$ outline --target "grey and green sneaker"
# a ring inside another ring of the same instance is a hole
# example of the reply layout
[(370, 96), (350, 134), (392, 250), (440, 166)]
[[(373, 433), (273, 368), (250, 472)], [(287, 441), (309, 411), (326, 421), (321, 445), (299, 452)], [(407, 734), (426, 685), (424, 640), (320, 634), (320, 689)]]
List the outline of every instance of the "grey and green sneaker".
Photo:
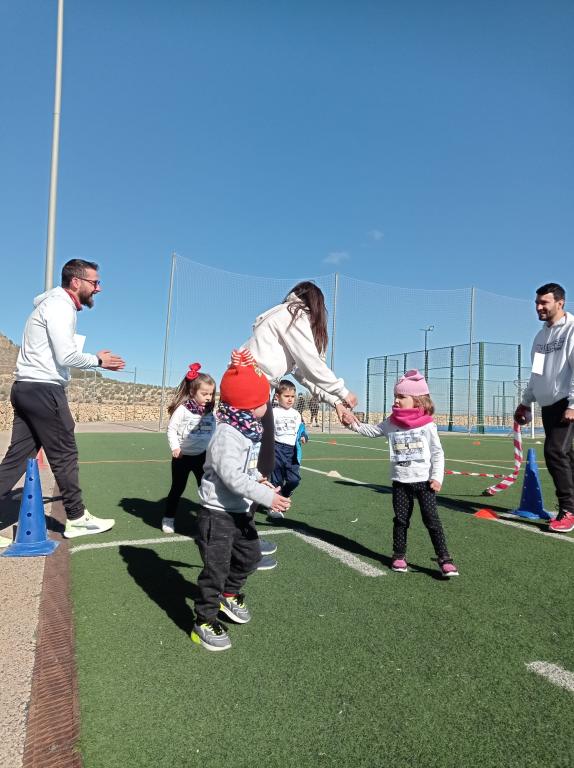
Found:
[(251, 615), (244, 601), (244, 595), (240, 594), (236, 594), (236, 595), (228, 597), (222, 595), (220, 599), (220, 611), (235, 622), (243, 624), (249, 622), (251, 619)]
[(273, 555), (277, 550), (277, 545), (274, 543), (260, 538), (259, 541), (262, 556), (266, 556)]
[(206, 650), (213, 651), (223, 651), (231, 648), (231, 643), (227, 633), (221, 624), (217, 621), (212, 621), (203, 623), (201, 625), (195, 624), (191, 633), (191, 639), (194, 643), (202, 645)]

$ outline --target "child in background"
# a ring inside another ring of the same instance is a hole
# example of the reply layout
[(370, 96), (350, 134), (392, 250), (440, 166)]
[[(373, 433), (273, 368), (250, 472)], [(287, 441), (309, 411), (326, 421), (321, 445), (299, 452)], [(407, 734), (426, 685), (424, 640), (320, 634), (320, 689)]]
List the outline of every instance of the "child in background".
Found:
[(171, 417), (167, 429), (167, 437), (172, 453), (171, 469), (172, 477), (172, 484), (167, 498), (165, 514), (162, 520), (162, 532), (173, 533), (177, 506), (186, 486), (190, 472), (194, 474), (199, 488), (202, 478), (207, 446), (215, 431), (215, 420), (213, 412), (216, 385), (214, 379), (207, 374), (199, 373), (201, 366), (198, 362), (189, 366), (189, 370), (177, 389), (173, 400), (168, 408), (168, 413)]
[[(273, 406), (273, 412), (275, 435), (275, 466), (270, 478), (273, 485), (280, 487), (282, 496), (289, 498), (300, 482), (300, 475), (301, 445), (307, 441), (307, 434), (304, 428), (301, 415), (294, 407), (296, 396), (295, 384), (286, 379), (282, 379), (276, 388)], [(267, 516), (272, 519), (283, 518), (283, 513), (270, 510)]]
[(432, 416), (434, 409), (425, 377), (417, 370), (409, 370), (401, 377), (395, 386), (395, 396), (392, 414), (389, 418), (375, 426), (353, 421), (351, 416), (345, 416), (345, 424), (361, 434), (371, 437), (387, 436), (389, 441), (392, 476), (392, 497), (394, 514), (392, 571), (407, 572), (406, 552), (407, 533), (414, 506), (414, 498), (418, 500), (424, 524), (427, 528), (435, 551), (442, 576), (446, 578), (459, 575), (447, 548), (445, 536), (438, 514), (435, 494), (441, 489), (444, 476), (444, 454)]
[(262, 482), (257, 466), (263, 428), (260, 420), (267, 408), (270, 390), (268, 380), (258, 367), (249, 350), (233, 351), (231, 363), (221, 380), (216, 432), (208, 447), (205, 469), (199, 492), (203, 507), (199, 515), (199, 532), (197, 540), (204, 566), (197, 581), (199, 595), (195, 602), (196, 621), (191, 634), (192, 641), (211, 651), (222, 651), (231, 647), (229, 636), (216, 617), (221, 612), (236, 623), (247, 623), (251, 617), (241, 592), (248, 576), (256, 569), (262, 555), (250, 503), (256, 502), (277, 511), (285, 511), (290, 505), (289, 500), (279, 495), (269, 482)]

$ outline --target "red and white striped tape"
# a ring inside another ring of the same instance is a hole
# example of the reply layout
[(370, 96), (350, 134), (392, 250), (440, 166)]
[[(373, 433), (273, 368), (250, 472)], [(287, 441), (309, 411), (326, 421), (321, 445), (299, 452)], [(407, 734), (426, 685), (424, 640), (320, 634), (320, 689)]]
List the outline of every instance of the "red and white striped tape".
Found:
[(508, 474), (499, 474), (479, 473), (449, 470), (445, 470), (445, 475), (456, 475), (476, 477), (498, 478), (502, 478), (499, 482), (484, 490), (482, 494), (491, 496), (504, 490), (512, 485), (516, 480), (518, 476), (523, 458), (522, 441), (520, 426), (516, 421), (513, 425), (514, 465), (512, 473)]

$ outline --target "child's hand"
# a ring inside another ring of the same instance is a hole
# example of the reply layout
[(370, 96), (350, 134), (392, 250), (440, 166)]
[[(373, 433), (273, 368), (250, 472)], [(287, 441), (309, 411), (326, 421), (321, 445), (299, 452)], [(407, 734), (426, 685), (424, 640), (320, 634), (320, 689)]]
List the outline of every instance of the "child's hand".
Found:
[(179, 458), (181, 454), (181, 449), (179, 448), (172, 450), (172, 454), (173, 458)]
[(301, 438), (301, 442), (302, 444), (306, 444), (307, 442), (307, 438), (306, 438), (302, 436)]
[(434, 491), (438, 493), (441, 490), (442, 484), (436, 480), (431, 480), (430, 483), (430, 488)]
[[(288, 510), (291, 504), (291, 500), (276, 493), (273, 498), (271, 506), (271, 510), (278, 512), (284, 512)], [(279, 491), (279, 488), (275, 489)]]
[(340, 421), (344, 426), (349, 427), (354, 423), (358, 423), (357, 417), (351, 412), (347, 410), (342, 410), (340, 414)]

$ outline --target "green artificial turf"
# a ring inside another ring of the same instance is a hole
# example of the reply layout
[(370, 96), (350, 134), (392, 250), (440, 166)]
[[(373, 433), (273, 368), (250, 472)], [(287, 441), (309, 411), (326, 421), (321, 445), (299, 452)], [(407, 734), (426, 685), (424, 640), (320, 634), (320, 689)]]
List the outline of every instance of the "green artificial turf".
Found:
[[(385, 575), (366, 577), (289, 532), (277, 536), (279, 568), (250, 576), (245, 593), (254, 618), (245, 626), (228, 625), (233, 647), (227, 653), (209, 653), (189, 641), (195, 584), (202, 563), (193, 541), (117, 546), (72, 554), (73, 595), (81, 708), (81, 750), (85, 768), (136, 768), (342, 766), (412, 768), (566, 766), (574, 762), (571, 733), (561, 726), (572, 706), (573, 695), (527, 670), (525, 664), (542, 659), (574, 672), (574, 607), (568, 587), (573, 575), (574, 544), (472, 516), (480, 506), (509, 510), (520, 500), (519, 486), (491, 499), (479, 496), (488, 479), (448, 477), (440, 497), (441, 518), (461, 577), (447, 581), (439, 579), (432, 546), (416, 509), (409, 532), (409, 574), (390, 573), (392, 515), (385, 441), (339, 435), (314, 437), (305, 449), (304, 466), (370, 483), (366, 487), (304, 470), (288, 519), (280, 526), (270, 526), (258, 515), (259, 530), (295, 529), (352, 553)], [(169, 461), (145, 461), (169, 458), (164, 435), (79, 435), (82, 483), (87, 505), (97, 515), (117, 517), (115, 529), (98, 537), (77, 539), (76, 545), (165, 537), (159, 527), (170, 478)], [(512, 440), (444, 437), (447, 458), (512, 464)], [(198, 495), (192, 477), (177, 520), (178, 530), (192, 533)], [(552, 486), (545, 469), (540, 471), (547, 508), (553, 509)], [(452, 464), (452, 468), (483, 472), (486, 468)]]

